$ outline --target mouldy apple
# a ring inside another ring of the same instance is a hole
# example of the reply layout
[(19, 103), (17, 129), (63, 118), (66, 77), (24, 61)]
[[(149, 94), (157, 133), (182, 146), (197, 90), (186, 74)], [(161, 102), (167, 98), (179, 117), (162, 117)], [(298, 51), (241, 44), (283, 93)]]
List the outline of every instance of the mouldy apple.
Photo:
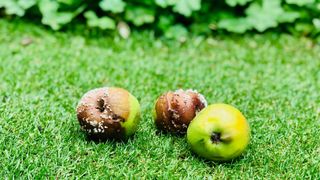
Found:
[(232, 159), (240, 155), (245, 149), (248, 144), (250, 135), (250, 129), (248, 124), (245, 118), (239, 110), (229, 105), (225, 104), (215, 104), (207, 107), (200, 112), (191, 123), (188, 128), (187, 133), (187, 139), (193, 151), (199, 155), (210, 160), (219, 161), (227, 161)]
[(158, 128), (162, 130), (182, 134), (186, 133), (187, 128), (189, 124), (199, 111), (203, 109), (207, 104), (205, 98), (199, 93), (195, 91), (191, 90), (186, 90), (186, 91), (179, 89), (179, 90), (172, 92), (171, 91), (164, 94), (159, 97), (155, 105), (155, 123)]
[(79, 103), (77, 107), (77, 117), (80, 124), (82, 130), (83, 130), (92, 136), (99, 139), (112, 138), (122, 139), (133, 135), (137, 128), (139, 122), (140, 116), (140, 106), (138, 100), (132, 95), (127, 91), (121, 88), (111, 87), (105, 87), (92, 90), (86, 93), (82, 98)]

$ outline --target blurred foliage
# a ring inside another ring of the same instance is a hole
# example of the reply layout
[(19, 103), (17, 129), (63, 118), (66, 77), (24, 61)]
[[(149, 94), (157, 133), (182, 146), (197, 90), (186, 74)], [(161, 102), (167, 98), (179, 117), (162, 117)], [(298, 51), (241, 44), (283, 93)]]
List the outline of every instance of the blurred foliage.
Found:
[(298, 35), (304, 35), (312, 37), (319, 37), (320, 31), (320, 0), (81, 0), (0, 0), (0, 7), (7, 15), (40, 17), (42, 23), (51, 27), (52, 29), (57, 30), (76, 19), (85, 21), (87, 26), (91, 28), (99, 28), (105, 30), (115, 30), (118, 23), (124, 24), (129, 28), (138, 28), (153, 29), (158, 33), (162, 34), (169, 38), (183, 39), (190, 31), (195, 34), (208, 34), (214, 32), (223, 32), (227, 31), (232, 33), (263, 32), (270, 29), (276, 31), (283, 32), (288, 32)]

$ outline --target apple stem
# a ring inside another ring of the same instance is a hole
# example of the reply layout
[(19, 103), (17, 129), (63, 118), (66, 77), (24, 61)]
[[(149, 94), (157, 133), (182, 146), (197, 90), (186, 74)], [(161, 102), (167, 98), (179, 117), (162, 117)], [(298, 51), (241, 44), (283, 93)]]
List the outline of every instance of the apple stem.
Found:
[(221, 142), (221, 133), (213, 132), (211, 135), (211, 141), (216, 144), (219, 144), (217, 143)]

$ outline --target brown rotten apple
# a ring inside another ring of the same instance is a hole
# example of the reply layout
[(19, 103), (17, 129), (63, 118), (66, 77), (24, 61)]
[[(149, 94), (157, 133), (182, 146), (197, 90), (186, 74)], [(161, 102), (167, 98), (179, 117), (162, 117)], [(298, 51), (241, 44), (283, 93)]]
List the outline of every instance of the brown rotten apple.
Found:
[(127, 91), (121, 88), (111, 87), (109, 88), (105, 87), (92, 90), (86, 93), (82, 98), (79, 103), (77, 107), (77, 117), (80, 124), (82, 130), (86, 131), (87, 133), (93, 137), (101, 139), (110, 138), (125, 138), (132, 135), (136, 131), (137, 127), (140, 117), (140, 106), (138, 100), (132, 95)]
[(186, 133), (187, 128), (192, 119), (196, 116), (196, 114), (200, 111), (205, 107), (206, 107), (207, 103), (204, 97), (199, 93), (195, 91), (191, 90), (187, 90), (185, 91), (180, 89), (174, 92), (168, 92), (160, 96), (157, 101), (155, 107), (155, 123), (158, 128), (162, 130), (182, 134)]

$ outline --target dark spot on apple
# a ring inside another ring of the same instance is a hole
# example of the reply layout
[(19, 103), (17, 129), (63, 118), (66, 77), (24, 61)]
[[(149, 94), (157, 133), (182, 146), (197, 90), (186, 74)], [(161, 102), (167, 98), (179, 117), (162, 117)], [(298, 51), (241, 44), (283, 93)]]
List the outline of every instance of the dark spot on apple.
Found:
[(98, 104), (97, 105), (99, 106), (95, 107), (101, 112), (103, 112), (105, 109), (105, 103), (103, 99), (102, 98), (98, 100)]
[(205, 139), (201, 139), (197, 142), (202, 143), (206, 142), (205, 141)]
[(211, 135), (211, 139), (212, 143), (219, 144), (217, 143), (221, 142), (221, 133), (215, 132), (214, 131)]

